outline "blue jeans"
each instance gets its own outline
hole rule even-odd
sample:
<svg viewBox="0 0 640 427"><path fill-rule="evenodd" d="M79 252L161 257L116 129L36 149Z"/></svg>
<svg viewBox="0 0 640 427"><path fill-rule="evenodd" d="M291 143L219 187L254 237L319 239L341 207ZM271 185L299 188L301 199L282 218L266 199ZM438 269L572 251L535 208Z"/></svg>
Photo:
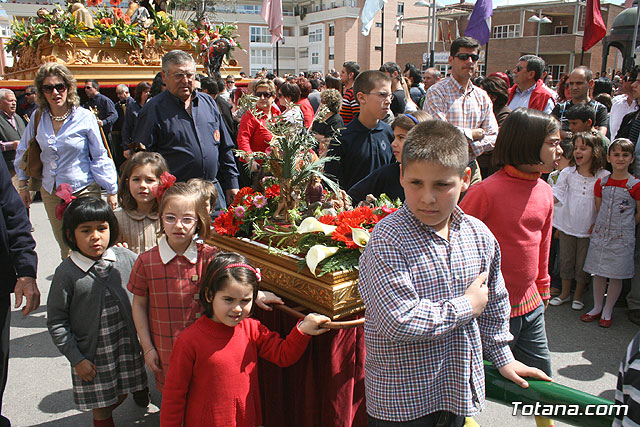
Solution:
<svg viewBox="0 0 640 427"><path fill-rule="evenodd" d="M514 317L510 319L510 332L514 336L514 340L510 343L510 347L516 360L533 367L539 368L548 375L551 376L551 358L546 335L544 317L544 304L541 302L540 306L534 310L522 316Z"/></svg>
<svg viewBox="0 0 640 427"><path fill-rule="evenodd" d="M458 416L450 412L444 411L438 411L424 416L414 420L397 422L391 421L380 420L369 415L368 420L367 427L463 427L465 422L465 416Z"/></svg>

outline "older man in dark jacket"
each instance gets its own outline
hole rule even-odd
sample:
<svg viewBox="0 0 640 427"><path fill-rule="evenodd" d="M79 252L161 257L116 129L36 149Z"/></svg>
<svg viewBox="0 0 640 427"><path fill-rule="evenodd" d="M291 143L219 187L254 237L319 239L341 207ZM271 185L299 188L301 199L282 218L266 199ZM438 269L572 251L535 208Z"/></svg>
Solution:
<svg viewBox="0 0 640 427"><path fill-rule="evenodd" d="M20 307L24 296L27 304L22 309L22 314L26 315L37 308L40 303L40 295L36 283L37 257L35 250L35 242L30 232L31 228L25 207L12 184L5 162L0 162L0 257L3 261L0 265L0 317L0 413L1 411L2 395L6 386L9 355L10 310L11 293L15 293L15 307ZM8 419L0 414L0 427L11 426Z"/></svg>

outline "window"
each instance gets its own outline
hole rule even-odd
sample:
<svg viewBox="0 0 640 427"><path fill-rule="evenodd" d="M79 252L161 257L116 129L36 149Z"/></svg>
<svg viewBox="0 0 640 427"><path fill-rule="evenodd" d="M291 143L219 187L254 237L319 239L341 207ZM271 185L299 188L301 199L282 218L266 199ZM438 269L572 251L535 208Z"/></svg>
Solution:
<svg viewBox="0 0 640 427"><path fill-rule="evenodd" d="M556 26L554 30L554 34L558 35L561 34L568 34L568 26Z"/></svg>
<svg viewBox="0 0 640 427"><path fill-rule="evenodd" d="M404 14L404 3L402 2L398 2L397 7L397 16L403 16Z"/></svg>
<svg viewBox="0 0 640 427"><path fill-rule="evenodd" d="M267 71L272 71L273 61L273 49L250 49L250 74L253 75L260 71L263 67L267 69Z"/></svg>
<svg viewBox="0 0 640 427"><path fill-rule="evenodd" d="M565 64L556 65L550 64L548 64L547 67L552 78L553 83L556 84L558 81L561 75L565 73Z"/></svg>
<svg viewBox="0 0 640 427"><path fill-rule="evenodd" d="M484 63L478 63L477 66L478 74L483 76L486 75L486 64Z"/></svg>
<svg viewBox="0 0 640 427"><path fill-rule="evenodd" d="M334 60L334 48L332 47L329 48L329 52L328 59L330 60Z"/></svg>
<svg viewBox="0 0 640 427"><path fill-rule="evenodd" d="M514 38L520 36L520 24L511 24L507 25L498 25L493 27L492 38Z"/></svg>
<svg viewBox="0 0 640 427"><path fill-rule="evenodd" d="M302 58L308 58L308 48L301 48L299 51L299 57Z"/></svg>
<svg viewBox="0 0 640 427"><path fill-rule="evenodd" d="M448 64L435 64L435 68L440 72L442 76L447 76L448 70Z"/></svg>
<svg viewBox="0 0 640 427"><path fill-rule="evenodd" d="M268 27L258 27L250 26L250 43L270 43L271 39L271 35L269 33Z"/></svg>
<svg viewBox="0 0 640 427"><path fill-rule="evenodd" d="M312 52L311 57L311 62L314 66L315 65L319 64L319 53L317 52Z"/></svg>
<svg viewBox="0 0 640 427"><path fill-rule="evenodd" d="M335 36L335 28L334 24L329 24L329 36Z"/></svg>
<svg viewBox="0 0 640 427"><path fill-rule="evenodd" d="M261 9L261 5L239 4L237 7L237 13L242 14L259 14Z"/></svg>
<svg viewBox="0 0 640 427"><path fill-rule="evenodd" d="M330 8L332 8L332 9L337 7L335 0L334 2L333 0L330 4Z"/></svg>
<svg viewBox="0 0 640 427"><path fill-rule="evenodd" d="M285 9L283 9L283 15L286 16L294 16L294 14L293 10Z"/></svg>
<svg viewBox="0 0 640 427"><path fill-rule="evenodd" d="M300 36L307 36L309 33L309 28L305 26L306 27L300 27Z"/></svg>
<svg viewBox="0 0 640 427"><path fill-rule="evenodd" d="M323 30L322 32L322 27L318 28L314 29L316 30L309 31L309 42L321 42L322 40L322 36Z"/></svg>

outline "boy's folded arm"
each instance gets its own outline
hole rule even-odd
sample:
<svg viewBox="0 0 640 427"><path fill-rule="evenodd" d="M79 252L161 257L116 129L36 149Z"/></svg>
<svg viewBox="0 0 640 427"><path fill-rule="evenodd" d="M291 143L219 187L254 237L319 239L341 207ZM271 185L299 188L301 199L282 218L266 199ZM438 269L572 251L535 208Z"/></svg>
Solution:
<svg viewBox="0 0 640 427"><path fill-rule="evenodd" d="M368 318L373 322L377 331L393 341L426 341L439 339L460 326L472 320L472 307L470 301L464 296L457 297L449 300L435 301L419 297L412 282L406 265L383 258L372 249L362 254L360 271L361 293L369 314Z"/></svg>
<svg viewBox="0 0 640 427"><path fill-rule="evenodd" d="M507 290L501 272L501 257L498 243L494 239L494 252L489 269L489 275L487 280L487 284L489 291L488 303L483 313L477 319L482 343L484 358L490 361L498 368L506 365L515 360L508 344L513 338L510 332L510 325L509 324L511 308Z"/></svg>

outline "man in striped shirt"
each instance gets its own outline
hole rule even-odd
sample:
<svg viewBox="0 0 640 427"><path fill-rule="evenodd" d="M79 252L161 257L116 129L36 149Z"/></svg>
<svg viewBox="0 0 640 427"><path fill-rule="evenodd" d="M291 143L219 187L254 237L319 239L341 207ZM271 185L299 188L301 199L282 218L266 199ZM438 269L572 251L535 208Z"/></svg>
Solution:
<svg viewBox="0 0 640 427"><path fill-rule="evenodd" d="M343 96L342 107L340 111L340 114L343 120L345 126L350 123L359 112L360 108L353 89L354 82L360 71L359 65L355 62L351 61L346 61L343 65L340 75L340 78L343 85Z"/></svg>

